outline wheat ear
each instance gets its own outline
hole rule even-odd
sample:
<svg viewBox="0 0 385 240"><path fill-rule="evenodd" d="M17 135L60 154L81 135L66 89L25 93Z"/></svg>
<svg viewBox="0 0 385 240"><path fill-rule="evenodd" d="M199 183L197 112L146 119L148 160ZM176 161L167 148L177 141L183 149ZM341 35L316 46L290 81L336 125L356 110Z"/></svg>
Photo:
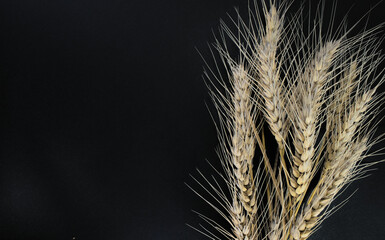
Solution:
<svg viewBox="0 0 385 240"><path fill-rule="evenodd" d="M368 136L359 139L355 139L357 132L365 118L365 113L370 106L373 99L374 89L366 91L359 97L355 101L345 116L343 121L339 121L340 116L334 116L337 122L336 125L341 125L342 130L337 130L337 133L332 136L327 148L327 152L325 161L318 187L314 190L310 200L301 213L297 218L292 230L292 235L296 240L301 239L307 239L318 225L325 214L324 211L334 199L342 187L354 176L353 172L358 162L362 159L362 155L367 148ZM333 101L341 102L342 99L337 98ZM336 110L340 110L338 105Z"/></svg>
<svg viewBox="0 0 385 240"><path fill-rule="evenodd" d="M233 212L234 213L233 220L234 224L238 226L234 232L239 239L243 239L249 237L253 234L253 219L257 213L256 194L253 178L253 165L252 161L254 156L255 148L255 139L252 126L255 124L251 114L251 110L252 106L251 101L251 80L247 73L241 64L232 70L233 76L233 83L234 93L232 98L233 106L233 129L231 150L235 174L234 174L239 192L238 196L232 196L235 198ZM247 214L244 216L243 208ZM239 198L239 202L235 200Z"/></svg>
<svg viewBox="0 0 385 240"><path fill-rule="evenodd" d="M375 91L371 90L366 92L360 97L356 100L350 110L349 114L345 115L344 120L342 126L337 126L343 128L336 134L331 139L331 144L328 145L327 150L327 157L324 164L324 168L322 172L322 176L326 176L329 171L333 169L339 165L343 164L343 158L345 153L349 150L350 144L354 139L355 134L357 129L361 123L364 119L366 111L370 105L374 92Z"/></svg>
<svg viewBox="0 0 385 240"><path fill-rule="evenodd" d="M306 69L298 84L301 93L299 103L295 103L293 112L297 115L291 118L294 118L293 142L295 149L295 153L293 157L291 185L290 192L295 202L299 201L306 190L314 172L314 163L315 143L317 136L317 131L320 118L320 108L323 102L322 99L325 93L325 89L327 82L328 74L328 70L336 54L340 41L330 41L321 47L310 64Z"/></svg>
<svg viewBox="0 0 385 240"><path fill-rule="evenodd" d="M323 180L317 190L302 211L296 218L295 222L291 230L292 237L296 240L305 240L312 234L323 219L323 216L326 216L325 210L335 198L342 187L349 181L352 176L351 174L356 164L362 159L362 155L367 148L367 138L365 138L352 144L349 152L344 155L342 161L344 163L332 172L328 171L329 174L324 176Z"/></svg>
<svg viewBox="0 0 385 240"><path fill-rule="evenodd" d="M280 149L283 149L283 142L286 135L284 126L286 115L283 104L284 102L282 92L282 88L283 86L280 80L278 68L276 61L276 53L282 29L282 25L283 21L277 12L277 10L273 4L269 11L265 11L266 28L264 34L258 47L258 59L257 63L258 79L257 83L259 91L263 98L264 102L264 106L263 106L265 118L277 142Z"/></svg>

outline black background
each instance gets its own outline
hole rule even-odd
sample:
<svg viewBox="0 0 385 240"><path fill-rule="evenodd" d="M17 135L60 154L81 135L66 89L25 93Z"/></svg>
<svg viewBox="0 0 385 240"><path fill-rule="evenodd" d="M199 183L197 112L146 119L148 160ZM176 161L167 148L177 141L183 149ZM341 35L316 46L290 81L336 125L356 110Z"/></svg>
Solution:
<svg viewBox="0 0 385 240"><path fill-rule="evenodd" d="M209 100L207 90L201 77L203 62L195 49L208 53L206 42L213 41L212 30L218 27L220 18L226 19L226 12L234 13L233 6L239 6L241 10L247 6L246 1L222 0L1 0L0 5L0 109L1 113L0 152L0 239L64 239L112 239L205 239L202 235L187 227L185 222L196 226L200 221L190 209L209 211L205 204L185 186L184 182L192 182L188 175L195 172L195 167L209 169L204 159L217 161L214 150L217 143L215 129L205 105ZM345 206L324 223L312 239L385 239L385 167L383 163L371 176L353 184L347 191L345 197L360 188ZM379 1L340 1L337 8L337 17L342 16L354 5L349 15L349 23L353 23ZM385 20L383 2L370 15L369 26L373 26ZM295 1L292 9L297 9L299 2Z"/></svg>

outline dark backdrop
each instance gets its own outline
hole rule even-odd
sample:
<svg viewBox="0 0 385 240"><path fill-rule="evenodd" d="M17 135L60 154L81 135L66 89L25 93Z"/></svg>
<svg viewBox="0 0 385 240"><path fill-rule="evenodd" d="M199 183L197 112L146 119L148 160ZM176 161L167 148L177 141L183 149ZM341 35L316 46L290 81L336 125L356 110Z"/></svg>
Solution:
<svg viewBox="0 0 385 240"><path fill-rule="evenodd" d="M188 175L195 172L195 166L206 169L205 157L216 162L214 150L217 143L215 130L205 105L209 101L207 90L201 77L203 62L194 47L208 54L207 41L213 41L211 30L218 28L219 18L226 18L226 12L233 12L233 6L246 7L246 1L223 0L0 0L0 123L0 240L57 239L69 240L124 239L205 239L202 235L187 227L185 223L197 225L199 220L190 209L209 211L205 204L185 186L184 182L192 182ZM361 188L342 209L325 222L324 226L312 239L384 239L385 206L385 165L378 165L378 169L369 177L354 184L347 190L347 194ZM354 2L348 22L354 22L378 1L340 1L338 9L339 16L347 12ZM371 13L369 26L373 26L385 20L383 3Z"/></svg>

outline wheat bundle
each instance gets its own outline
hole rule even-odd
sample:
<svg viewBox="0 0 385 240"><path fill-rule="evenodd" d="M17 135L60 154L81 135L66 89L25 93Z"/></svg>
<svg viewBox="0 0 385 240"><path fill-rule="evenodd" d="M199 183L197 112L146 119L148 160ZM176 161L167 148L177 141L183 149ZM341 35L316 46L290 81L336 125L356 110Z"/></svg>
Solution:
<svg viewBox="0 0 385 240"><path fill-rule="evenodd" d="M248 17L244 20L237 11L237 18L231 18L232 25L221 24L220 33L213 46L216 53L215 68L207 66L205 76L216 111L219 147L217 152L224 171L216 170L225 185L226 189L214 178L210 181L201 173L205 183L194 178L206 192L211 199L196 192L225 219L225 224L220 224L203 214L198 213L217 233L204 227L198 231L213 239L254 240L262 239L281 240L291 239L300 240L307 239L332 212L331 204L347 185L364 174L368 167L375 163L362 161L377 153L368 150L383 139L381 135L373 137L377 125L380 107L383 102L383 94L376 92L385 79L378 67L383 58L379 50L381 41L375 36L380 26L362 31L358 35L350 36L352 28L348 29L344 21L335 28L322 26L323 12L319 10L312 26L305 30L301 10L288 19L286 15L290 4L284 2L278 5L275 1L258 8L256 3L248 8ZM275 143L267 146L266 136L270 134ZM277 151L271 155L272 148Z"/></svg>

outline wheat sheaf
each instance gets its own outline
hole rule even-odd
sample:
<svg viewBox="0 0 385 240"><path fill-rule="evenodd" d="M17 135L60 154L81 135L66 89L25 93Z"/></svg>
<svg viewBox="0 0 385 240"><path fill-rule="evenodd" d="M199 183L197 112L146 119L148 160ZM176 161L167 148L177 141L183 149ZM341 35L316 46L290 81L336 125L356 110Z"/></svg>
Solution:
<svg viewBox="0 0 385 240"><path fill-rule="evenodd" d="M219 143L217 151L223 169L213 168L219 177L208 178L199 171L202 180L192 177L205 192L191 188L224 218L220 223L202 213L197 213L211 228L203 226L195 229L212 239L251 240L299 240L308 239L326 218L342 204L330 205L348 184L364 175L370 166L378 162L366 160L381 153L381 149L373 151L371 147L383 140L383 134L374 133L381 119L380 111L385 96L377 90L385 79L379 64L384 60L380 50L381 38L377 36L381 26L363 30L351 37L354 26L348 29L345 18L337 25L333 16L328 24L324 23L323 3L319 4L315 17L304 20L303 8L287 17L290 4L283 0L279 5L275 0L260 5L256 2L250 4L245 18L237 11L236 17L230 17L230 26L222 22L214 43L210 48L213 57L212 66L206 60L204 75L215 110L212 114L215 119ZM269 135L275 144L266 143Z"/></svg>

